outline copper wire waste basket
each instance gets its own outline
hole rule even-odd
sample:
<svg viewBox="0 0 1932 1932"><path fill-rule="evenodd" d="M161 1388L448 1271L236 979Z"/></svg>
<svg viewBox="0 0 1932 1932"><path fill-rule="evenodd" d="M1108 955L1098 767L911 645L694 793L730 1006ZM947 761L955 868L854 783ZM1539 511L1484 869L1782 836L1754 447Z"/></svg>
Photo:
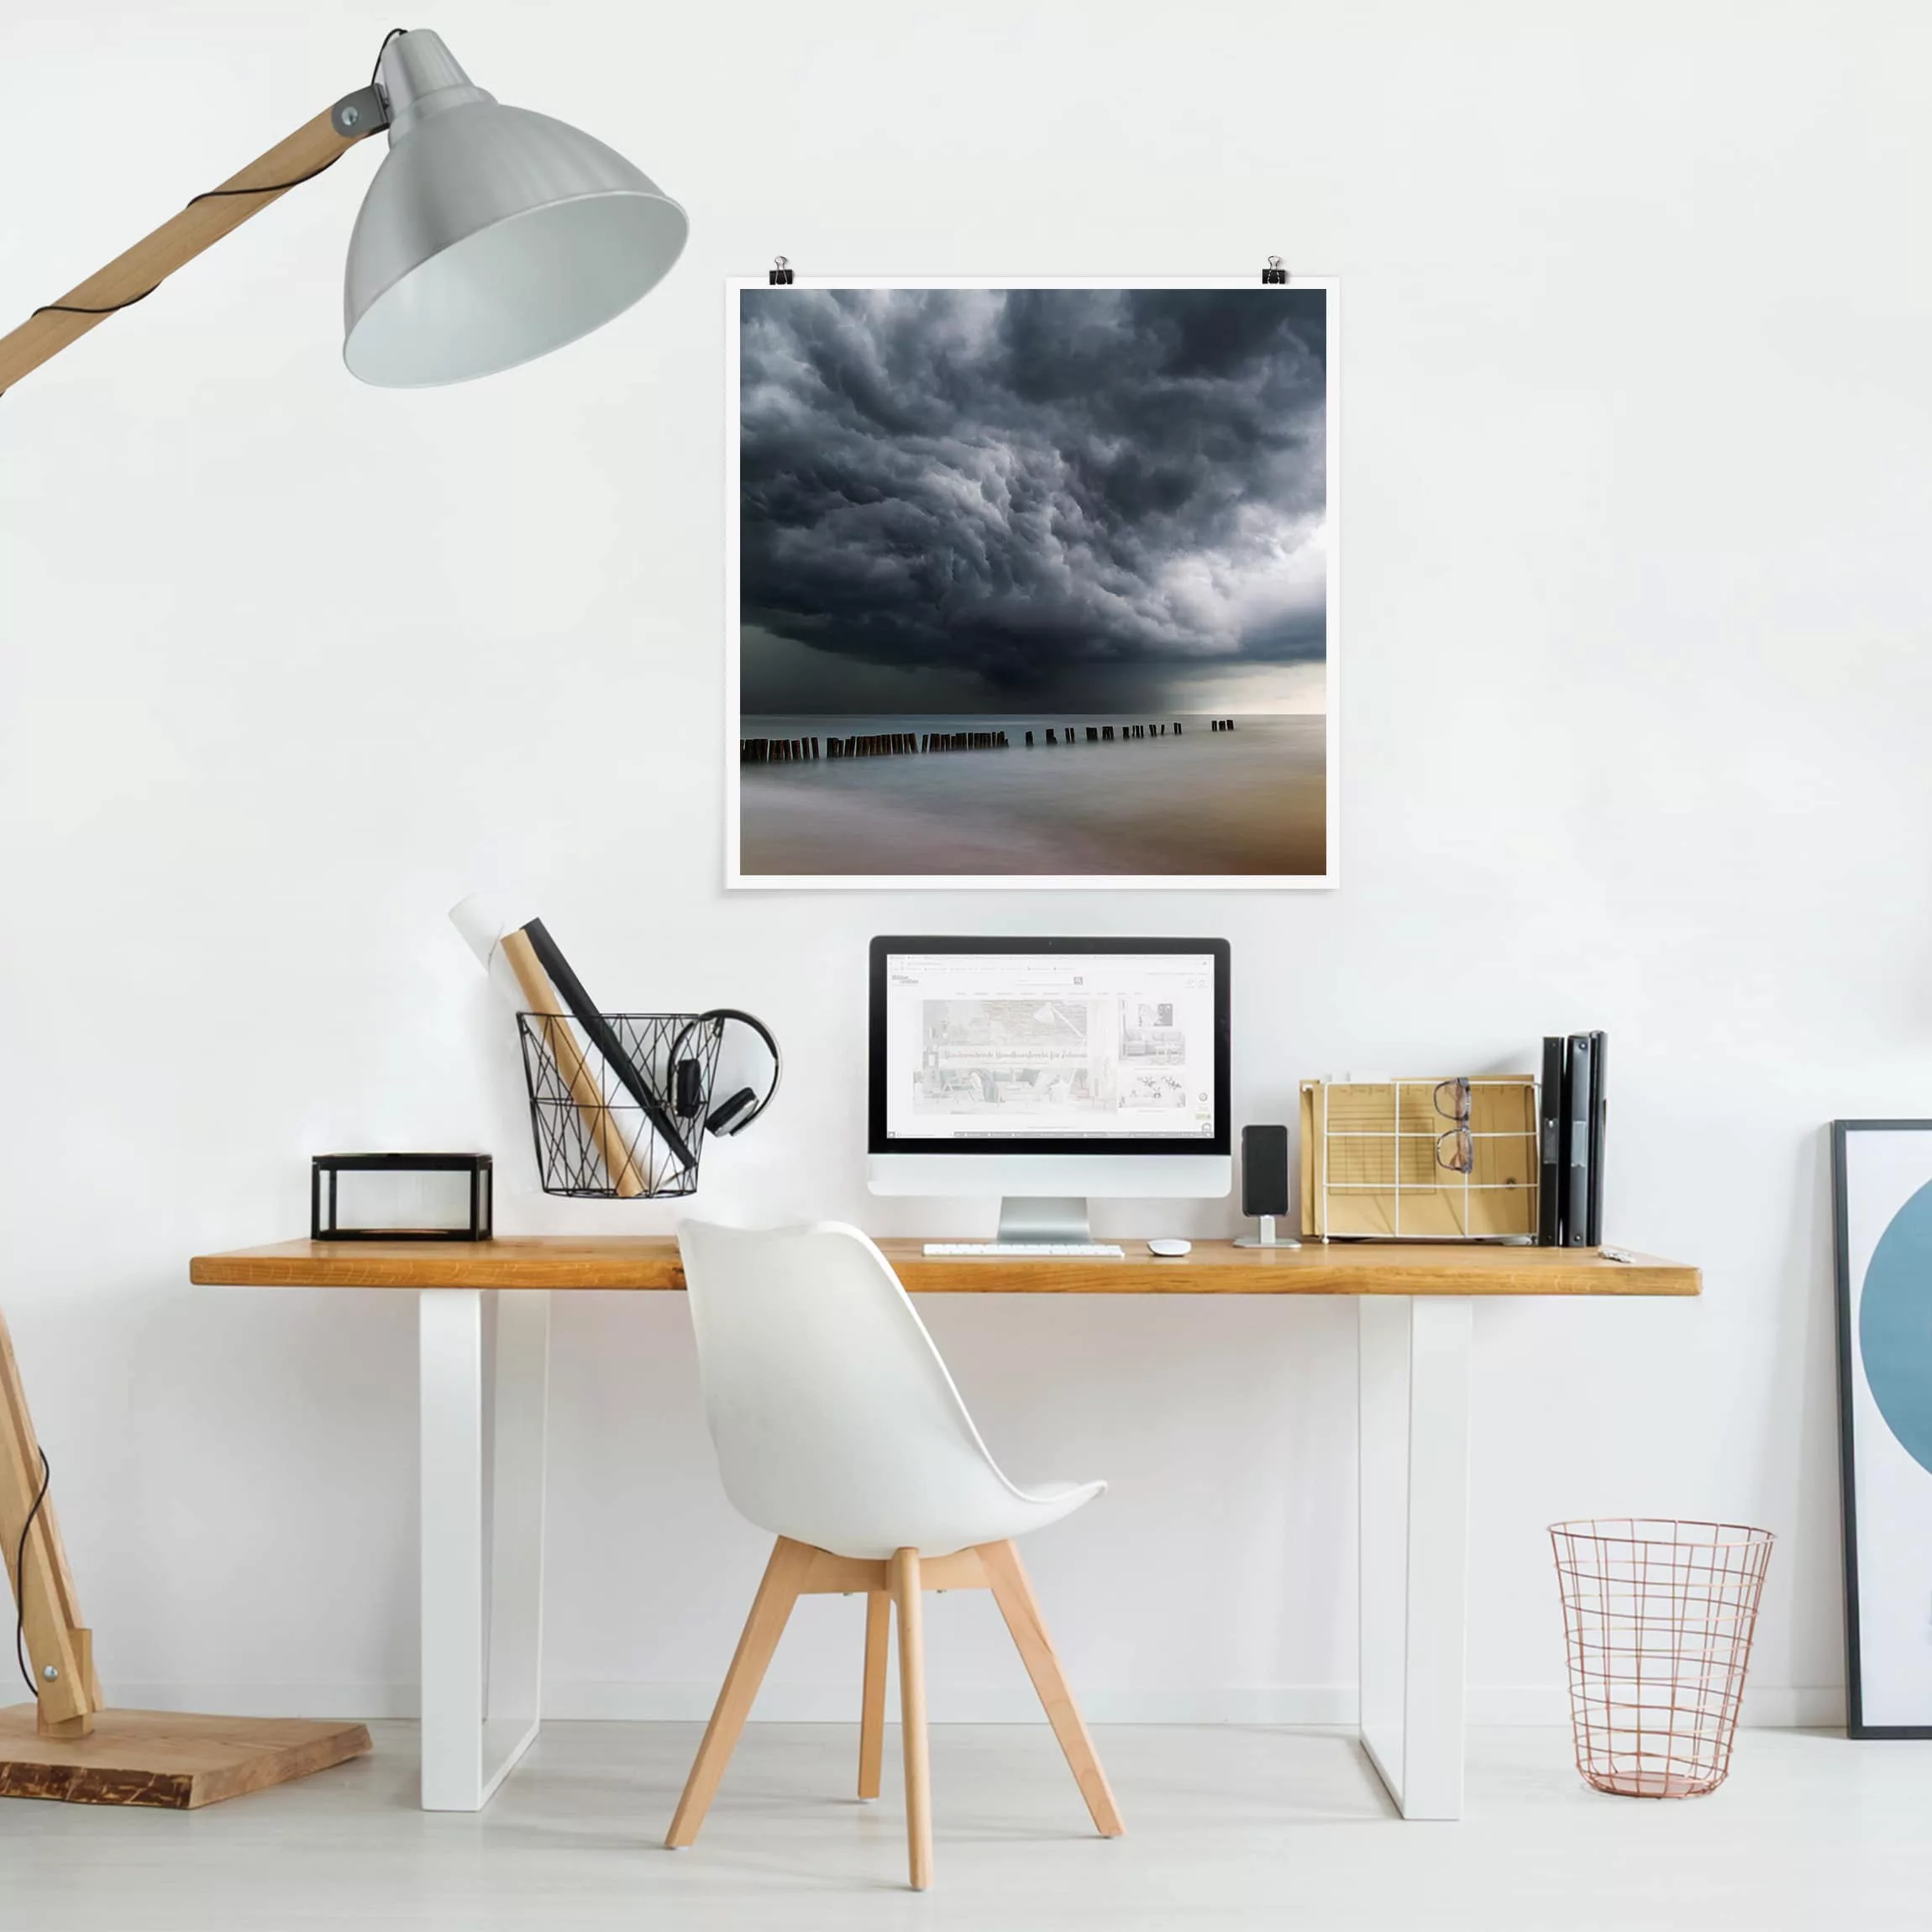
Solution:
<svg viewBox="0 0 1932 1932"><path fill-rule="evenodd" d="M1606 1793L1648 1798L1688 1797L1714 1791L1726 1777L1772 1534L1739 1525L1644 1519L1602 1519L1554 1525L1551 1533L1565 1618L1570 1699L1578 1769L1588 1784Z"/></svg>

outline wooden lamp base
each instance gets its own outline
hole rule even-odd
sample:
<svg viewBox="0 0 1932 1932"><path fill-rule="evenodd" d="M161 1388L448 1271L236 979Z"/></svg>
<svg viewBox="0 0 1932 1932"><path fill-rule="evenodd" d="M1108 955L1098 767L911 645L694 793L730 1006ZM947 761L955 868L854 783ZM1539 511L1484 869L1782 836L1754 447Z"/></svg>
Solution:
<svg viewBox="0 0 1932 1932"><path fill-rule="evenodd" d="M94 1665L92 1633L81 1621L47 1483L47 1463L38 1446L6 1323L0 1317L0 1549L39 1702L0 1709L0 1797L36 1798L85 1803L189 1809L286 1782L370 1751L372 1740L362 1724L240 1718L106 1709Z"/></svg>
<svg viewBox="0 0 1932 1932"><path fill-rule="evenodd" d="M227 1717L108 1709L97 1711L88 1735L63 1738L39 1735L34 1704L0 1709L0 1797L34 1798L83 1803L191 1809L308 1775L371 1751L369 1731L360 1723Z"/></svg>

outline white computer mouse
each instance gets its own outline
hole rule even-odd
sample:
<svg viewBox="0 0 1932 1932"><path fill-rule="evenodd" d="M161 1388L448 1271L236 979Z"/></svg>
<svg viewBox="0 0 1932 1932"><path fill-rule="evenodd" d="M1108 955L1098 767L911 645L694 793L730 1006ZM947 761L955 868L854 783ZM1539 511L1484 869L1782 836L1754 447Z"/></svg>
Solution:
<svg viewBox="0 0 1932 1932"><path fill-rule="evenodd" d="M1191 1241L1176 1238L1152 1239L1147 1243L1149 1252L1157 1256L1166 1257L1177 1257L1184 1256L1191 1252Z"/></svg>

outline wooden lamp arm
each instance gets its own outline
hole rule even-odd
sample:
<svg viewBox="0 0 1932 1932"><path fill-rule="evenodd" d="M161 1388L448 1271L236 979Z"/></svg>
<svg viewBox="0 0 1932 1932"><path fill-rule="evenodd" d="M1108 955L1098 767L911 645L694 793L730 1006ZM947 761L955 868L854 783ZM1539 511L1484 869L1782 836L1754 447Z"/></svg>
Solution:
<svg viewBox="0 0 1932 1932"><path fill-rule="evenodd" d="M202 195L129 249L0 339L0 391L8 387L112 314L151 292L161 281L284 192L331 165L350 145L387 124L382 98L372 85L322 113L216 189ZM43 1482L40 1455L5 1322L0 1318L0 1546L3 1546L5 1578L18 1609L35 1683L39 1730L60 1735L84 1734L102 1704L89 1631L82 1625L54 1509L47 1501L34 1507Z"/></svg>
<svg viewBox="0 0 1932 1932"><path fill-rule="evenodd" d="M381 98L372 87L349 97L318 115L215 189L197 197L175 216L61 297L0 339L0 391L5 390L113 313L152 291L160 282L288 190L332 165L349 147L387 124Z"/></svg>
<svg viewBox="0 0 1932 1932"><path fill-rule="evenodd" d="M24 1626L25 1651L35 1680L40 1730L84 1734L102 1700L92 1655L91 1633L81 1625L74 1587L50 1501L33 1510L43 1482L40 1455L7 1327L0 1317L0 1545L3 1545L5 1572ZM31 1515L22 1573L15 1574L22 1536ZM0 1656L0 1662L11 1671L13 1660Z"/></svg>

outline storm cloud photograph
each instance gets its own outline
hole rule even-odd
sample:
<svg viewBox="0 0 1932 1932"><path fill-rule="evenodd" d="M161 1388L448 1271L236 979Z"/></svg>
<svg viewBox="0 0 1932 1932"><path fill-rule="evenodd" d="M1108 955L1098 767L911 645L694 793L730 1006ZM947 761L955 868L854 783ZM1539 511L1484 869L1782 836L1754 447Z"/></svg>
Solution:
<svg viewBox="0 0 1932 1932"><path fill-rule="evenodd" d="M731 318L737 564L729 625L734 732L733 885L1326 885L1333 877L1333 396L1328 284L1267 286L739 286Z"/></svg>

